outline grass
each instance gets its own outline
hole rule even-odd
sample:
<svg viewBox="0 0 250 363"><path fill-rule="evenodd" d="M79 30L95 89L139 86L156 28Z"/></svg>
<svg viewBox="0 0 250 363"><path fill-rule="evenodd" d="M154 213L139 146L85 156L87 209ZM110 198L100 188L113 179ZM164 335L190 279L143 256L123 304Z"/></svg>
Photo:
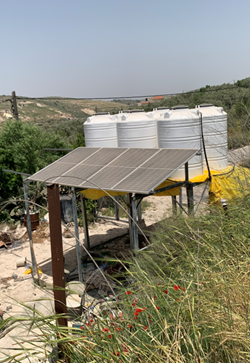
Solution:
<svg viewBox="0 0 250 363"><path fill-rule="evenodd" d="M249 272L250 256L250 198L245 198L229 205L227 215L219 208L211 207L209 213L197 219L185 218L169 219L169 223L162 224L155 235L151 249L139 253L137 259L127 260L127 281L131 282L126 286L119 285L118 299L112 303L112 311L121 311L122 315L111 318L109 314L99 313L95 316L90 315L83 317L83 330L61 329L52 324L55 316L43 317L31 311L30 323L44 332L31 342L36 351L41 350L40 341L44 340L46 344L54 346L59 341L69 358L60 361L81 362L162 362L212 363L216 362L227 363L241 363L250 361L250 334L249 312L250 290ZM7 326L15 322L15 319L6 323Z"/></svg>

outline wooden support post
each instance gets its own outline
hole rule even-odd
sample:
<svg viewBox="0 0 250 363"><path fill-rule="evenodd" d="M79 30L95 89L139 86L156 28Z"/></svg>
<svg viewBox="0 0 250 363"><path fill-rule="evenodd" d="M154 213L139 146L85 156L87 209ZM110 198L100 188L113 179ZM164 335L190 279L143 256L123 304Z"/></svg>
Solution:
<svg viewBox="0 0 250 363"><path fill-rule="evenodd" d="M67 314L65 287L64 263L63 258L62 234L61 227L61 214L60 207L59 186L55 184L47 185L48 200L49 216L50 234L51 244L52 264L53 284L54 293L55 309L56 314ZM59 326L67 326L67 317L61 317L57 319L57 321Z"/></svg>
<svg viewBox="0 0 250 363"><path fill-rule="evenodd" d="M12 93L12 111L14 116L16 120L19 120L19 118L17 106L16 95L14 90Z"/></svg>
<svg viewBox="0 0 250 363"><path fill-rule="evenodd" d="M132 199L132 213L133 219L132 223L133 237L133 248L135 251L139 249L138 229L138 228L136 224L137 222L137 214L136 203L136 199L134 196Z"/></svg>
<svg viewBox="0 0 250 363"><path fill-rule="evenodd" d="M115 202L114 201L115 205L115 218L118 222L119 220L119 205ZM119 201L119 197L118 196L114 196L114 199L118 202Z"/></svg>
<svg viewBox="0 0 250 363"><path fill-rule="evenodd" d="M87 250L91 249L90 248L90 241L89 237L88 228L87 216L86 209L85 198L82 193L80 193L81 205L82 213L83 223L85 238L84 243Z"/></svg>
<svg viewBox="0 0 250 363"><path fill-rule="evenodd" d="M172 209L173 215L176 215L177 213L177 200L176 196L172 196Z"/></svg>
<svg viewBox="0 0 250 363"><path fill-rule="evenodd" d="M134 247L134 240L133 227L131 218L129 218L129 227L130 243L130 247L132 251ZM128 213L133 219L132 204L132 195L130 192L127 196Z"/></svg>
<svg viewBox="0 0 250 363"><path fill-rule="evenodd" d="M77 213L76 194L74 189L72 196L72 202L73 218L75 227L76 245L77 258L78 270L78 277L80 282L83 282L82 263L81 249L79 239L79 235L78 222Z"/></svg>
<svg viewBox="0 0 250 363"><path fill-rule="evenodd" d="M32 264L32 274L33 280L35 275L36 269L35 259L33 245L32 233L30 216L29 207L28 195L27 184L25 183L23 183L24 197L25 203L25 207L27 219L27 227L29 238L30 251ZM38 271L37 272L38 274Z"/></svg>

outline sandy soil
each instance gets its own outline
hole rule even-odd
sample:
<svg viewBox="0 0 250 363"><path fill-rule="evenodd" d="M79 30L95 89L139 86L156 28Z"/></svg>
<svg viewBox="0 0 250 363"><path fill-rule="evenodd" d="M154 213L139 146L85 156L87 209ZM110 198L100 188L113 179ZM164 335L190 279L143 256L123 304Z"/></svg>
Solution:
<svg viewBox="0 0 250 363"><path fill-rule="evenodd" d="M4 319L10 316L25 315L30 314L29 310L21 305L20 302L33 307L46 316L53 312L54 301L50 289L42 288L33 283L31 275L24 275L26 267L16 267L17 261L25 257L30 264L30 248L27 233L24 227L11 231L7 227L3 227L1 232L5 231L10 234L13 241L12 245L8 245L8 249L0 248L0 289L1 293L0 298L0 309L2 310ZM51 256L49 232L49 224L44 221L37 231L33 231L34 249L37 262L43 273L40 278L48 285L52 283L52 277ZM128 223L117 221L103 220L99 219L97 223L90 225L89 230L91 247L95 245L128 232ZM14 348L18 348L15 339L17 337L22 340L30 340L34 338L38 332L37 328L29 332L27 323L23 323L18 325L15 329L7 334L0 332L0 361L7 354L13 355L17 353L17 350L13 351ZM150 204L143 215L146 226L148 226L167 217L172 211L172 204L171 197L150 197L145 198ZM75 244L75 238L67 238L63 237L63 244L65 260L65 266L75 267L77 262ZM35 358L27 358L23 362L46 362L43 352L41 355ZM195 188L195 201L198 202L205 185ZM83 229L80 228L80 241L84 241L84 236ZM183 204L186 197L183 192ZM206 205L205 199L202 205ZM63 226L62 232L66 231ZM74 232L74 227L70 227Z"/></svg>

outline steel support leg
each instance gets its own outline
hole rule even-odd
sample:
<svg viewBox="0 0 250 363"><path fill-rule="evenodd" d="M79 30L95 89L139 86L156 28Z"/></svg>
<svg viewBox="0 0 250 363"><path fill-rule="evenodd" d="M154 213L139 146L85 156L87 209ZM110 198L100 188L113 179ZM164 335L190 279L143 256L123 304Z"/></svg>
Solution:
<svg viewBox="0 0 250 363"><path fill-rule="evenodd" d="M27 227L29 238L30 252L31 256L32 268L32 274L33 280L35 275L36 270L36 266L34 253L33 244L32 233L30 216L29 209L28 192L26 183L23 183L24 194L25 206L26 213L27 217ZM37 272L38 274L38 271Z"/></svg>
<svg viewBox="0 0 250 363"><path fill-rule="evenodd" d="M86 207L85 198L82 193L80 193L81 205L82 213L83 223L85 238L84 244L88 251L90 248L90 244L88 228L87 215L86 211Z"/></svg>
<svg viewBox="0 0 250 363"><path fill-rule="evenodd" d="M130 243L130 247L132 251L134 247L134 239L133 228L133 224L131 218L129 218L129 229ZM128 213L133 219L132 202L132 195L130 192L127 196Z"/></svg>
<svg viewBox="0 0 250 363"><path fill-rule="evenodd" d="M193 213L194 203L193 189L193 185L192 184L188 184L186 188L187 194L188 213L189 215Z"/></svg>
<svg viewBox="0 0 250 363"><path fill-rule="evenodd" d="M193 213L194 202L193 193L193 186L190 182L189 184L189 176L188 163L189 162L185 163L185 173L186 189L187 199L188 209L188 213L189 215Z"/></svg>
<svg viewBox="0 0 250 363"><path fill-rule="evenodd" d="M56 314L67 314L65 287L64 263L63 258L62 233L61 228L61 217L60 204L59 189L58 185L53 184L51 185L47 185L48 201L49 214L50 236L51 244L52 264L53 284L54 294L55 310ZM61 317L57 319L59 326L67 326L67 317Z"/></svg>
<svg viewBox="0 0 250 363"><path fill-rule="evenodd" d="M183 202L182 201L183 197L182 192L182 187L180 187L179 201L180 207L182 207Z"/></svg>
<svg viewBox="0 0 250 363"><path fill-rule="evenodd" d="M138 203L137 209L138 221L141 221L142 219L142 208L141 203L142 205L142 200L139 200Z"/></svg>
<svg viewBox="0 0 250 363"><path fill-rule="evenodd" d="M132 213L133 219L132 224L133 228L133 238L134 242L133 244L133 248L136 252L139 248L138 230L137 224L136 226L137 220L137 215L136 202L136 198L133 197L132 200Z"/></svg>
<svg viewBox="0 0 250 363"><path fill-rule="evenodd" d="M83 282L82 263L81 249L79 239L79 232L78 225L77 210L76 199L76 195L75 190L72 195L72 201L73 217L75 229L76 243L77 260L78 268L78 277L80 282Z"/></svg>
<svg viewBox="0 0 250 363"><path fill-rule="evenodd" d="M119 220L119 205L115 202L114 201L115 205L115 218L118 222ZM119 201L119 197L117 196L115 196L114 199L118 202Z"/></svg>
<svg viewBox="0 0 250 363"><path fill-rule="evenodd" d="M176 215L177 213L177 201L176 196L172 196L172 209L173 215Z"/></svg>

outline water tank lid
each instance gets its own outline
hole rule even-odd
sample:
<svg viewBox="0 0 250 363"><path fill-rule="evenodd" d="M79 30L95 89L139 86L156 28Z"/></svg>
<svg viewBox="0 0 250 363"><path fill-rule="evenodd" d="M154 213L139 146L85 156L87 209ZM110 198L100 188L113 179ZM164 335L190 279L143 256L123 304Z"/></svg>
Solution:
<svg viewBox="0 0 250 363"><path fill-rule="evenodd" d="M131 114L122 116L122 121L131 122L135 122L133 121L140 122L140 121L142 122L154 120L152 116L154 115L150 114L145 114L133 113ZM118 122L119 124L119 121Z"/></svg>
<svg viewBox="0 0 250 363"><path fill-rule="evenodd" d="M110 115L110 113L108 112L98 112L96 113L92 116L106 115Z"/></svg>
<svg viewBox="0 0 250 363"><path fill-rule="evenodd" d="M199 120L198 114L189 109L185 109L181 110L180 108L179 112L173 112L176 110L169 110L165 112L162 113L159 119L159 121L170 119L168 120L188 120L192 119L195 120Z"/></svg>
<svg viewBox="0 0 250 363"><path fill-rule="evenodd" d="M115 121L115 117L109 114L105 114L103 115L94 115L88 118L87 119L84 124L85 125L103 123L110 123Z"/></svg>
<svg viewBox="0 0 250 363"><path fill-rule="evenodd" d="M144 109L137 109L133 110L130 110L130 113L139 113L144 112Z"/></svg>
<svg viewBox="0 0 250 363"><path fill-rule="evenodd" d="M185 109L188 109L189 107L185 105L177 105L171 108L173 110Z"/></svg>
<svg viewBox="0 0 250 363"><path fill-rule="evenodd" d="M214 107L214 105L213 104L206 103L198 105L198 107L202 108L205 107Z"/></svg>

